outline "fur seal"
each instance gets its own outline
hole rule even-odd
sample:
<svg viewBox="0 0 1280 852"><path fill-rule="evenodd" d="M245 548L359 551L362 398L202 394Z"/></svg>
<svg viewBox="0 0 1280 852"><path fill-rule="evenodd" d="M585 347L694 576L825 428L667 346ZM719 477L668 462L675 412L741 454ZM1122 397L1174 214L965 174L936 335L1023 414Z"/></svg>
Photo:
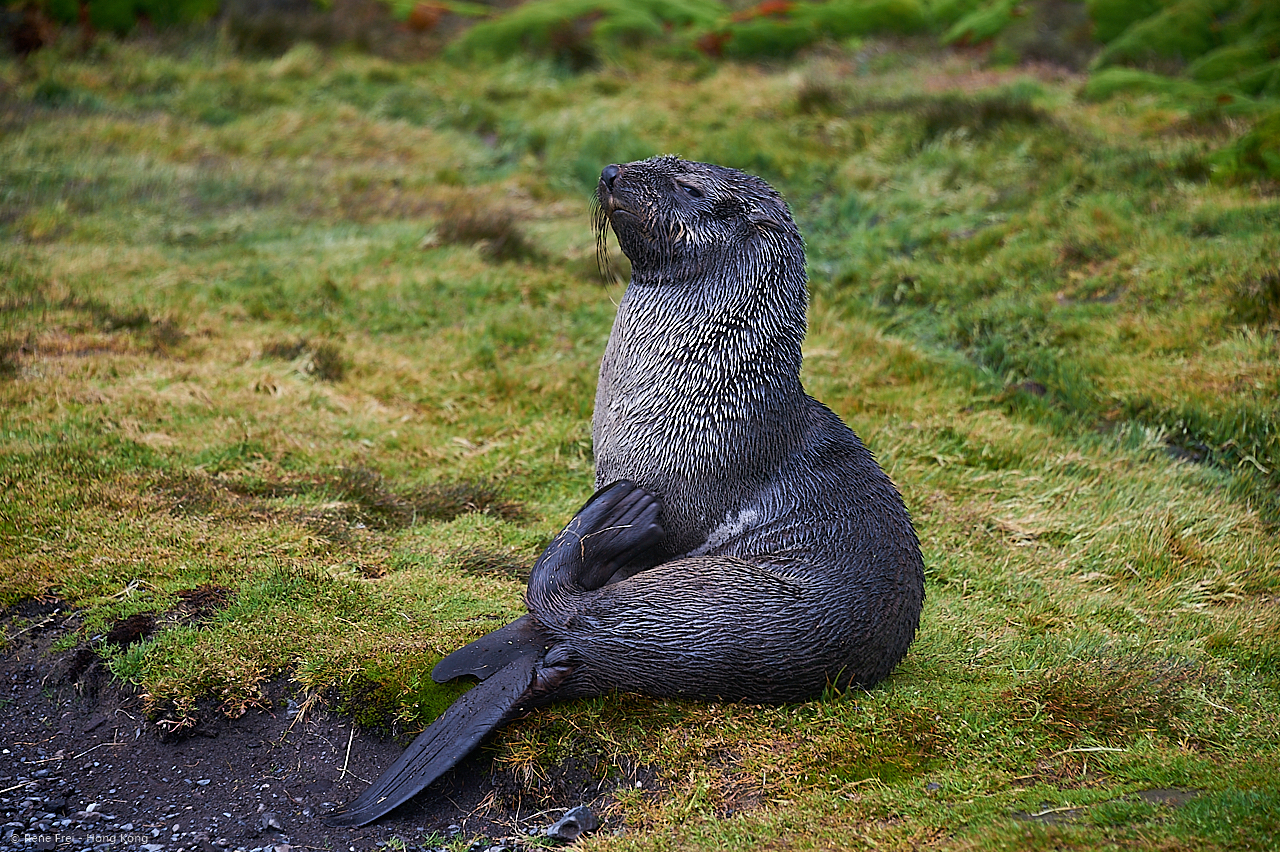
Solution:
<svg viewBox="0 0 1280 852"><path fill-rule="evenodd" d="M828 688L869 687L888 675L915 636L923 601L923 564L916 535L898 491L854 433L800 385L801 345L806 326L807 288L803 240L782 197L763 180L733 169L666 156L604 168L597 189L598 237L610 226L633 267L602 361L592 424L598 490L536 561L525 596L530 613L445 657L431 673L438 682L470 675L481 681L435 721L369 789L325 821L355 827L377 819L430 784L496 728L542 704L617 690L667 697L784 702L810 699Z"/></svg>

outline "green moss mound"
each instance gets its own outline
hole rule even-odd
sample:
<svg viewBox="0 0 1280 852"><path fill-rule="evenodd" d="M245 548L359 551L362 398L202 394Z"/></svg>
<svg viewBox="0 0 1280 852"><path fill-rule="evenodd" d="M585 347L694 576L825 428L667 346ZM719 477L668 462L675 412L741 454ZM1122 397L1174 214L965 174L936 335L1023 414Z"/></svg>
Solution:
<svg viewBox="0 0 1280 852"><path fill-rule="evenodd" d="M1130 26L1160 12L1167 4L1166 0L1087 0L1086 5L1089 14L1094 22L1096 39L1104 43L1110 42L1126 31Z"/></svg>
<svg viewBox="0 0 1280 852"><path fill-rule="evenodd" d="M1180 67L1221 45L1220 36L1215 30L1215 25L1226 4L1212 0L1185 0L1131 25L1104 48L1097 60L1099 66L1126 65L1167 69Z"/></svg>
<svg viewBox="0 0 1280 852"><path fill-rule="evenodd" d="M875 34L910 35L929 30L931 17L926 7L917 0L834 0L830 2L795 3L774 11L757 6L759 14L741 13L737 18L705 35L699 43L705 51L743 59L788 57L824 39L836 41Z"/></svg>
<svg viewBox="0 0 1280 852"><path fill-rule="evenodd" d="M1184 100L1199 100L1208 97L1206 88L1194 82L1139 69L1121 67L1104 69L1091 75L1080 93L1085 100L1102 101L1119 94L1145 94L1168 95Z"/></svg>
<svg viewBox="0 0 1280 852"><path fill-rule="evenodd" d="M821 34L811 21L800 20L760 18L753 20L734 23L712 37L723 41L723 55L742 59L765 58L782 58L791 56L818 40Z"/></svg>
<svg viewBox="0 0 1280 852"><path fill-rule="evenodd" d="M923 32L929 27L929 16L924 6L917 0L833 0L823 3L797 3L795 13L797 20L810 22L823 36L838 39L875 34L888 34L909 35Z"/></svg>
<svg viewBox="0 0 1280 852"><path fill-rule="evenodd" d="M500 57L523 51L554 57L576 67L589 66L610 50L622 44L632 46L661 38L670 29L686 29L695 25L710 27L724 12L723 6L714 0L549 0L535 0L499 17L472 27L453 44L451 51L454 56L463 58Z"/></svg>
<svg viewBox="0 0 1280 852"><path fill-rule="evenodd" d="M1186 70L1186 76L1199 81L1212 81L1227 80L1247 74L1266 64L1271 59L1265 46L1258 41L1252 39L1241 43L1225 45L1210 51L1191 63Z"/></svg>
<svg viewBox="0 0 1280 852"><path fill-rule="evenodd" d="M142 18L159 27L205 22L218 13L221 3L217 0L95 0L88 4L89 17L92 24L99 29L122 34L131 31ZM79 20L80 6L79 0L47 0L42 5L49 16L59 22L69 24Z"/></svg>
<svg viewBox="0 0 1280 852"><path fill-rule="evenodd" d="M1243 136L1235 143L1219 153L1216 163L1225 179L1233 181L1249 180L1261 177L1274 181L1280 181L1280 109L1276 109L1261 119L1254 128Z"/></svg>
<svg viewBox="0 0 1280 852"><path fill-rule="evenodd" d="M943 42L947 44L976 44L993 39L1012 23L1019 5L1017 0L996 0L971 11L960 18L944 35Z"/></svg>

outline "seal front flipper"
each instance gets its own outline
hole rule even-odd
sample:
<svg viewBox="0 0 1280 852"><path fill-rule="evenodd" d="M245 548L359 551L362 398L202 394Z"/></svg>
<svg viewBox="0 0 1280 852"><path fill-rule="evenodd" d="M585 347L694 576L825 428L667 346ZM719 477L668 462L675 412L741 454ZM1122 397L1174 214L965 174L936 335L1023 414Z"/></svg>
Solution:
<svg viewBox="0 0 1280 852"><path fill-rule="evenodd" d="M663 532L656 519L661 505L655 496L627 481L621 479L598 490L540 556L529 583L535 597L571 587L589 591L653 565L660 560L654 549ZM483 680L528 652L544 653L552 641L531 615L525 615L451 653L437 664L430 675L439 684L465 675Z"/></svg>
<svg viewBox="0 0 1280 852"><path fill-rule="evenodd" d="M536 613L547 598L600 588L616 575L630 575L663 561L658 549L664 532L657 520L661 505L657 497L627 480L618 480L598 490L547 547L532 568L527 595L531 610Z"/></svg>
<svg viewBox="0 0 1280 852"><path fill-rule="evenodd" d="M582 565L575 584L584 590L593 590L659 564L665 559L657 547L665 533L657 519L662 505L656 496L627 480L618 480L596 493L608 492L617 498L611 509L596 520L593 529L582 533ZM594 498L579 513L578 517L587 515Z"/></svg>
<svg viewBox="0 0 1280 852"><path fill-rule="evenodd" d="M435 682L442 683L463 676L473 676L483 681L516 660L533 651L541 652L549 642L531 615L526 614L501 628L493 631L446 656L432 669L431 676Z"/></svg>
<svg viewBox="0 0 1280 852"><path fill-rule="evenodd" d="M537 669L539 655L531 653L516 659L463 695L417 737L401 756L368 788L352 802L322 818L325 823L338 827L359 827L377 819L415 795L454 766L478 745L484 737L529 709L543 675Z"/></svg>

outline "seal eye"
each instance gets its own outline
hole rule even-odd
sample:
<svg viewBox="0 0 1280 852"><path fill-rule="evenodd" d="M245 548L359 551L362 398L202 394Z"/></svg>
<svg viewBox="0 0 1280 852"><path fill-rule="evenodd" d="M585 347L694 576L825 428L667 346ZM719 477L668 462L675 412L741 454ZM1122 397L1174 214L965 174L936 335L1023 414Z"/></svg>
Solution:
<svg viewBox="0 0 1280 852"><path fill-rule="evenodd" d="M687 183L681 182L677 182L677 185L690 197L696 199L700 199L704 197L702 190L697 187Z"/></svg>

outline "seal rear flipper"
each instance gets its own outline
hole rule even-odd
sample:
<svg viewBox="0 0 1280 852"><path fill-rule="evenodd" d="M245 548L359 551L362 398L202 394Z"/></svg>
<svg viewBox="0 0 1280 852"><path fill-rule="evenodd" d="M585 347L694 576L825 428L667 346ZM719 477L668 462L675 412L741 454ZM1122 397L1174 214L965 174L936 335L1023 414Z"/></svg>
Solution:
<svg viewBox="0 0 1280 852"><path fill-rule="evenodd" d="M535 677L539 654L530 653L515 660L463 695L435 720L375 782L353 801L322 818L326 824L338 827L358 827L374 821L417 794L451 768L470 752L490 733L523 713L538 684Z"/></svg>
<svg viewBox="0 0 1280 852"><path fill-rule="evenodd" d="M448 655L433 668L431 675L435 682L442 683L463 676L473 676L483 681L516 660L535 650L540 653L548 645L537 623L531 615L527 614L506 625L485 635Z"/></svg>

